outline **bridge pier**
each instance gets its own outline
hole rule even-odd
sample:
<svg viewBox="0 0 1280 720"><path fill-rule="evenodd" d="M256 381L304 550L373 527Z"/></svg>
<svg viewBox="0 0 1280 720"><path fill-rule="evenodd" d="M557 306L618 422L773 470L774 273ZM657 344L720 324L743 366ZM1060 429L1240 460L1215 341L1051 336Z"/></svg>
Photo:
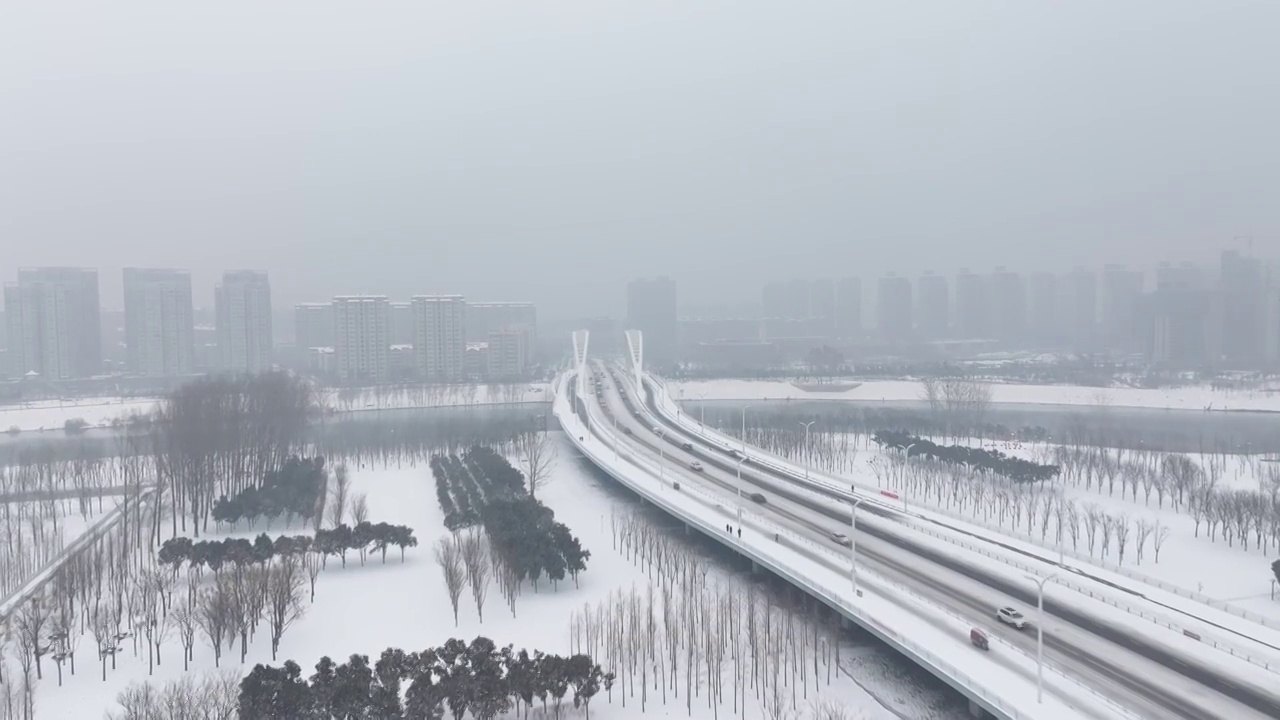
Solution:
<svg viewBox="0 0 1280 720"><path fill-rule="evenodd" d="M987 717L985 711L974 700L970 699L969 702L969 713L971 717L981 720L983 718Z"/></svg>
<svg viewBox="0 0 1280 720"><path fill-rule="evenodd" d="M753 575L759 574L759 565L755 560L751 560L751 571Z"/></svg>

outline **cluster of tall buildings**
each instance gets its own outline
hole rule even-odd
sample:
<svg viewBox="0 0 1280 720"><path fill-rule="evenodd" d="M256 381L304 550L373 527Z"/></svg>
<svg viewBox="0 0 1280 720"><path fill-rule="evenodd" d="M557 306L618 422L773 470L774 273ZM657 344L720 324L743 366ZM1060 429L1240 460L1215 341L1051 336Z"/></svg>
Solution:
<svg viewBox="0 0 1280 720"><path fill-rule="evenodd" d="M341 382L356 383L416 378L450 382L468 379L516 379L526 377L535 363L537 312L530 302L469 302L460 295L421 295L404 302L390 302L386 296L339 296L326 303L305 303L295 306L295 352L277 352L270 281L263 271L228 271L214 287L212 317L205 319L194 304L190 272L170 269L126 268L123 272L123 313L102 312L97 270L51 267L19 270L16 282L5 283L3 320L0 324L0 377L57 382L88 379L102 376L174 379L206 372L260 372L281 364L311 370Z"/></svg>
<svg viewBox="0 0 1280 720"><path fill-rule="evenodd" d="M877 279L866 304L862 282L856 277L789 280L764 284L758 306L676 307L675 283L667 278L634 281L628 286L626 327L644 329L647 361L660 364L677 360L758 367L793 359L819 344L834 344L855 355L890 354L921 357L1000 350L1083 353L1143 359L1150 365L1178 369L1280 369L1280 273L1259 258L1237 251L1226 251L1216 267L1163 263L1150 272L1112 264L1097 270L1079 268L1062 273L1040 272L1025 274L1000 266L987 273L964 269L952 276L926 272L914 278L891 273ZM593 333L593 344L621 333L606 317L584 321L601 332Z"/></svg>
<svg viewBox="0 0 1280 720"><path fill-rule="evenodd" d="M296 348L309 369L347 384L383 382L394 379L414 378L435 382L458 382L473 378L499 380L526 378L535 363L537 315L533 302L468 302L462 295L419 295L406 302L392 302L386 295L347 295L334 297L329 303L305 303L295 306Z"/></svg>
<svg viewBox="0 0 1280 720"><path fill-rule="evenodd" d="M48 267L19 270L17 281L4 284L4 373L11 377L55 381L79 380L119 371L138 377L174 378L211 370L256 372L272 366L272 324L269 282L265 273L249 271L227 272L215 289L216 338L199 342L190 275L182 270L127 268L123 271L123 331L118 340L104 344L104 337L117 337L115 315L101 310L97 270L82 268ZM117 344L123 347L123 367L111 367L106 359L115 355Z"/></svg>

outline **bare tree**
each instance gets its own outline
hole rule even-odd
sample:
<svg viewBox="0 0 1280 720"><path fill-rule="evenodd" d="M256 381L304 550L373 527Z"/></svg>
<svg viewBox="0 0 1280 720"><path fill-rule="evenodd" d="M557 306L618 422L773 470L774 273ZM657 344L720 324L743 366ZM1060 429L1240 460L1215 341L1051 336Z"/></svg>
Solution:
<svg viewBox="0 0 1280 720"><path fill-rule="evenodd" d="M351 513L352 525L354 526L367 521L369 516L369 509L366 493L361 493L354 496L351 508Z"/></svg>
<svg viewBox="0 0 1280 720"><path fill-rule="evenodd" d="M284 555L268 569L267 592L267 614L271 632L273 662L276 658L281 637L286 629L304 614L304 608L302 604L303 581L296 556Z"/></svg>
<svg viewBox="0 0 1280 720"><path fill-rule="evenodd" d="M483 623L483 607L487 594L491 568L489 561L489 543L486 535L475 527L462 540L461 552L468 581L471 587L479 618Z"/></svg>
<svg viewBox="0 0 1280 720"><path fill-rule="evenodd" d="M50 607L47 599L41 595L37 595L19 609L16 626L21 653L29 654L34 661L37 679L42 679L41 659L50 649L45 643L44 634L50 620Z"/></svg>
<svg viewBox="0 0 1280 720"><path fill-rule="evenodd" d="M197 618L194 612L185 605L180 605L173 610L172 615L176 633L183 647L184 672L189 669L189 662L193 657L193 650L197 625Z"/></svg>
<svg viewBox="0 0 1280 720"><path fill-rule="evenodd" d="M1157 521L1154 531L1153 539L1154 559L1158 565L1161 548L1170 532L1169 528L1161 524Z"/></svg>
<svg viewBox="0 0 1280 720"><path fill-rule="evenodd" d="M335 528L343 523L346 516L348 500L350 492L350 481L348 469L345 464L339 464L334 469L333 482L330 491L330 501L328 506L329 522L330 526Z"/></svg>
<svg viewBox="0 0 1280 720"><path fill-rule="evenodd" d="M227 580L220 578L215 586L202 592L197 607L197 623L212 647L215 657L215 667L219 666L224 642L231 633L235 608L234 591Z"/></svg>
<svg viewBox="0 0 1280 720"><path fill-rule="evenodd" d="M455 538L447 537L442 539L436 544L435 553L437 561L441 567L452 607L456 626L458 622L459 601L466 579L464 572L463 555Z"/></svg>
<svg viewBox="0 0 1280 720"><path fill-rule="evenodd" d="M550 482L556 459L556 449L549 435L534 429L529 429L517 435L515 440L520 466L524 473L529 486L530 497L536 497L537 490Z"/></svg>
<svg viewBox="0 0 1280 720"><path fill-rule="evenodd" d="M314 603L316 581L319 573L323 566L324 555L313 547L303 555L302 562L307 575L310 592L310 601Z"/></svg>

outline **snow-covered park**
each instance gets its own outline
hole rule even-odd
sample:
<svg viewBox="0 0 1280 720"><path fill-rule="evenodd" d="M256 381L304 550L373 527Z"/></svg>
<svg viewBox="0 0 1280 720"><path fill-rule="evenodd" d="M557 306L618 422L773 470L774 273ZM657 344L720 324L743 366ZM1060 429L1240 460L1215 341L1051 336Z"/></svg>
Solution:
<svg viewBox="0 0 1280 720"><path fill-rule="evenodd" d="M960 718L964 712L942 691L921 688L883 663L883 650L837 642L832 627L811 625L807 612L779 601L769 590L733 568L686 547L683 536L671 534L630 499L603 483L563 439L555 440L557 460L537 495L591 552L588 568L575 582L523 586L511 609L495 578L491 579L482 622L471 590L463 592L455 623L449 594L432 547L449 534L427 463L393 463L350 467L350 497L365 496L368 519L414 528L419 545L406 550L403 563L394 548L384 564L373 554L366 561L330 559L316 579L314 602L304 602L302 615L281 637L277 666L287 658L300 663L305 677L324 654L340 663L353 653L368 654L372 662L388 646L411 650L438 646L453 637L468 640L483 635L502 645L567 655L595 645L599 662L620 676L609 693L602 690L590 707L593 718L629 718L643 715L768 718L785 708L795 716L831 718ZM117 639L118 650L99 661L93 630L84 627L73 677L68 663L61 670L61 686L49 657L35 691L36 718L98 717L134 682L160 683L213 675L216 657L197 628L188 670L184 671L184 633L169 619L152 653L141 630ZM782 665L787 684L770 706L769 694L751 686L746 622L748 602L756 613L772 612L773 641L759 641L774 660L793 652L806 659ZM273 659L266 622L250 638L242 663L238 639L223 646L218 663L228 682ZM698 581L674 593L653 568L655 551L686 564ZM675 651L674 661L631 665L617 648L641 646L650 637L663 652ZM219 531L200 539L252 538L262 527ZM174 584L172 614L188 590L185 577ZM599 635L616 627L621 634L608 654ZM6 687L21 675L11 647ZM276 526L270 534L305 534L305 528ZM653 677L641 667L663 668L664 678ZM558 712L566 717L584 713L567 705ZM213 581L207 572L198 582L205 588Z"/></svg>

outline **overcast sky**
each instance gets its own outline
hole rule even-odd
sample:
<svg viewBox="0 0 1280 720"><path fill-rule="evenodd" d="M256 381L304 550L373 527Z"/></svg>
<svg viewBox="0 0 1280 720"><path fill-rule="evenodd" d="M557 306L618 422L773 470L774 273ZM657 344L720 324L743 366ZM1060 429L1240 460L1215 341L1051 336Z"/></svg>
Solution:
<svg viewBox="0 0 1280 720"><path fill-rule="evenodd" d="M339 294L461 292L479 299L533 299L554 319L620 311L627 278L666 273L678 279L683 301L757 298L760 282L775 278L1009 266L1029 270L1155 259L1208 259L1239 235L1251 237L1258 252L1275 256L1280 221L1280 2L1231 0L1057 0L554 2L40 2L0 5L0 278L12 281L19 266L69 264L100 267L104 307L119 306L122 265L190 267L200 306L225 267L270 270L277 306Z"/></svg>

